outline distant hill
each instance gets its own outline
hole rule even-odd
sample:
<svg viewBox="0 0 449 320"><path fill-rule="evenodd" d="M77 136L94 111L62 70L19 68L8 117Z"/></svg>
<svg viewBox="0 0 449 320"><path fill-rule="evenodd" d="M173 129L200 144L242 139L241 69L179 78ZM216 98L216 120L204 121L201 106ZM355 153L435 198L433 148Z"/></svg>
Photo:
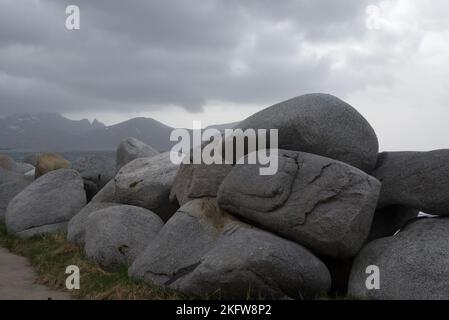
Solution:
<svg viewBox="0 0 449 320"><path fill-rule="evenodd" d="M173 128L151 118L135 118L110 126L106 126L96 119L91 123L87 119L79 120L70 120L57 113L39 113L37 114L16 114L0 119L0 149L10 149L28 151L54 151L115 150L120 141L128 137L134 137L161 151L167 151L174 143L169 140L170 134ZM233 127L235 123L211 126L208 128L216 128L220 130Z"/></svg>
<svg viewBox="0 0 449 320"><path fill-rule="evenodd" d="M142 141L160 151L164 151L169 150L173 143L169 139L173 128L151 118L134 118L115 125L102 127L88 131L78 137L79 141L73 143L81 150L115 150L120 141L128 137L133 137Z"/></svg>

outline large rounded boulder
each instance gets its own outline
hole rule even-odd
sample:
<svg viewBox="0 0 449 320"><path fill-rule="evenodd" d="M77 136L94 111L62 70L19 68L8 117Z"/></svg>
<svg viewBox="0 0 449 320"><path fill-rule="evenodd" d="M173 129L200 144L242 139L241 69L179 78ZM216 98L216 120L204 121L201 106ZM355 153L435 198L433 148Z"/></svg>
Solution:
<svg viewBox="0 0 449 320"><path fill-rule="evenodd" d="M116 162L117 171L125 165L135 159L140 158L146 158L155 156L159 154L159 152L138 139L130 137L122 141L117 147Z"/></svg>
<svg viewBox="0 0 449 320"><path fill-rule="evenodd" d="M283 149L300 151L315 154L342 161L369 173L375 168L378 150L378 140L373 129L360 113L348 104L334 96L326 94L307 94L274 105L254 114L236 126L242 129L279 129L279 148Z"/></svg>
<svg viewBox="0 0 449 320"><path fill-rule="evenodd" d="M261 164L251 164L245 159L244 164L236 165L226 177L220 187L217 198L220 208L236 215L249 222L294 241L309 248L314 252L326 256L346 258L356 254L368 236L381 186L378 180L351 165L328 158L296 151L278 150L278 154L271 160L277 162L279 170L273 175L260 175Z"/></svg>
<svg viewBox="0 0 449 320"><path fill-rule="evenodd" d="M18 173L10 171L5 170L0 168L0 221L4 221L7 207L11 200L31 183L32 181L28 178Z"/></svg>
<svg viewBox="0 0 449 320"><path fill-rule="evenodd" d="M379 199L379 207L384 207L392 205L400 205L412 208L417 209L428 214L436 215L449 216L449 149L426 152L385 152L380 154L375 170L373 174L382 184L381 193Z"/></svg>
<svg viewBox="0 0 449 320"><path fill-rule="evenodd" d="M410 223L400 232L394 236L379 239L370 243L363 248L354 261L349 282L349 295L361 299L400 300L433 300L440 299L449 300L449 218L423 218Z"/></svg>
<svg viewBox="0 0 449 320"><path fill-rule="evenodd" d="M68 224L67 235L68 240L79 245L84 245L85 241L85 232L89 215L94 212L114 206L121 205L114 203L92 202L87 205L79 212L75 216L71 218Z"/></svg>
<svg viewBox="0 0 449 320"><path fill-rule="evenodd" d="M191 296L241 299L254 298L312 298L326 294L330 287L330 275L324 264L305 248L295 243L251 226L237 220L218 208L215 199L203 198L188 202L166 223L155 240L150 243L129 269L129 275L134 279L156 284L178 290Z"/></svg>
<svg viewBox="0 0 449 320"><path fill-rule="evenodd" d="M115 178L115 186L105 186L113 193L114 201L110 201L142 207L150 210L158 214L165 222L178 208L169 201L169 196L179 165L172 163L170 159L170 153L168 152L149 158L139 158L132 161L123 167L117 174Z"/></svg>
<svg viewBox="0 0 449 320"><path fill-rule="evenodd" d="M20 236L26 237L38 234L51 233L66 230L68 221L86 204L86 197L83 185L83 181L78 172L70 169L59 169L61 170L51 171L33 182L13 198L9 204L6 211L5 220L8 232L16 234Z"/></svg>
<svg viewBox="0 0 449 320"><path fill-rule="evenodd" d="M85 242L85 250L88 257L99 264L107 270L116 270L123 266L130 265L135 259L156 236L163 225L162 221L157 215L150 211L142 208L126 205L120 205L118 206L113 206L94 212L89 215L86 223Z"/></svg>

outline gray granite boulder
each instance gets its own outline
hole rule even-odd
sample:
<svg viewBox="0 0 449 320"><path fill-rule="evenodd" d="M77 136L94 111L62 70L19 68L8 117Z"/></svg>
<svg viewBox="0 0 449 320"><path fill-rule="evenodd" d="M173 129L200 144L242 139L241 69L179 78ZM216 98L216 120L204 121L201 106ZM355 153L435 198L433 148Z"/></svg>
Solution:
<svg viewBox="0 0 449 320"><path fill-rule="evenodd" d="M7 171L1 180L0 178L0 221L4 221L7 207L11 200L31 183L31 180L12 172Z"/></svg>
<svg viewBox="0 0 449 320"><path fill-rule="evenodd" d="M363 248L354 261L349 282L349 295L360 299L403 300L432 300L436 299L449 300L449 218L422 218L408 224L404 229L395 236L378 239L370 243ZM368 266L377 266L379 270L379 289L368 290L366 284L367 280L369 285L372 279L366 279L374 273L367 273Z"/></svg>
<svg viewBox="0 0 449 320"><path fill-rule="evenodd" d="M449 215L449 149L426 152L385 152L380 154L378 160L375 172L372 174L381 181L382 185L381 193L379 199L379 206L383 207L391 205L401 205L406 207L415 208L428 214L437 215Z"/></svg>
<svg viewBox="0 0 449 320"><path fill-rule="evenodd" d="M135 159L140 158L146 158L156 156L159 152L138 139L130 137L122 141L119 145L117 149L116 160L116 165L117 171L125 165Z"/></svg>
<svg viewBox="0 0 449 320"><path fill-rule="evenodd" d="M168 152L149 158L139 158L132 161L119 170L115 178L115 185L114 202L142 207L150 210L156 213L165 221L175 212L178 207L169 202L169 195L179 166L172 163L170 159L170 153Z"/></svg>
<svg viewBox="0 0 449 320"><path fill-rule="evenodd" d="M71 218L68 224L67 233L67 239L70 241L75 243L79 245L84 245L85 241L85 232L87 220L90 214L97 211L114 206L121 205L114 203L93 203L91 202L79 211L75 216Z"/></svg>
<svg viewBox="0 0 449 320"><path fill-rule="evenodd" d="M193 199L208 197L216 197L219 187L226 176L232 170L233 166L228 164L213 164L209 165L203 164L181 164L173 184L170 195L170 201L176 202L181 206Z"/></svg>
<svg viewBox="0 0 449 320"><path fill-rule="evenodd" d="M326 293L330 286L330 275L324 264L305 248L297 244L241 222L220 210L213 199L203 198L188 202L167 222L156 238L135 261L129 270L129 275L136 280L141 280L179 290L184 293L195 296L245 299L246 298L312 298Z"/></svg>
<svg viewBox="0 0 449 320"><path fill-rule="evenodd" d="M374 215L370 233L367 240L369 242L376 239L384 237L392 236L399 230L409 221L419 216L419 210L404 207L397 205L391 206L376 210Z"/></svg>
<svg viewBox="0 0 449 320"><path fill-rule="evenodd" d="M373 170L376 163L378 148L378 141L374 130L361 114L348 104L334 96L326 94L307 94L274 105L256 113L236 126L243 129L279 129L279 144L277 148L311 153L342 161L369 173Z"/></svg>
<svg viewBox="0 0 449 320"><path fill-rule="evenodd" d="M293 151L278 150L278 172L273 175L259 175L260 165L243 164L235 166L221 184L217 197L220 208L234 214L255 225L259 226L296 242L307 247L317 254L335 257L350 257L356 254L368 236L380 189L380 182L358 169L338 161L311 154Z"/></svg>
<svg viewBox="0 0 449 320"><path fill-rule="evenodd" d="M85 250L88 257L99 264L104 268L108 270L116 270L123 266L130 265L134 260L157 235L163 224L162 220L155 214L148 210L133 206L123 205L109 207L89 214L86 224L85 241Z"/></svg>
<svg viewBox="0 0 449 320"><path fill-rule="evenodd" d="M47 233L44 227L50 225L57 225L67 223L86 203L86 197L83 186L83 181L78 172L70 169L61 169L52 171L37 179L29 185L12 199L7 208L5 219L8 232L16 234L29 234L37 230L43 230Z"/></svg>

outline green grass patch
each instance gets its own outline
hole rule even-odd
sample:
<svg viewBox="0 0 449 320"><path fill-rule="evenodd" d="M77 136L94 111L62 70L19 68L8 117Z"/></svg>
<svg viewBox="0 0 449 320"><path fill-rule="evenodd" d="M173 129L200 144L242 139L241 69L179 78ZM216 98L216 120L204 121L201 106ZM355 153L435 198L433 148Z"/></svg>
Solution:
<svg viewBox="0 0 449 320"><path fill-rule="evenodd" d="M11 235L7 233L6 226L0 222L0 246L5 248L15 254L28 258L31 264L35 269L38 275L37 282L53 289L66 291L65 282L68 275L65 272L67 266L72 265L78 266L80 270L80 289L69 291L73 298L80 299L180 299L184 298L180 294L167 289L142 283L133 282L127 275L127 268L124 268L118 272L108 272L104 270L96 264L88 260L81 248L67 241L65 235L61 234L42 236L37 236L26 239L22 239Z"/></svg>

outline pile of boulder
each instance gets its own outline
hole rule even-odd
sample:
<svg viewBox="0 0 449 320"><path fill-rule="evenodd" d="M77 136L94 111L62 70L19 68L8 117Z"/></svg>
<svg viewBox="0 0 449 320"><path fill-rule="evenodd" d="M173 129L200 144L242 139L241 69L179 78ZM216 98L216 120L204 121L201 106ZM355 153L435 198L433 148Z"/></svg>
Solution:
<svg viewBox="0 0 449 320"><path fill-rule="evenodd" d="M312 299L336 294L361 299L449 299L449 217L449 171L449 149L426 152L379 152L375 131L357 110L336 97L325 94L308 94L285 101L258 112L237 125L241 129L278 129L279 139L276 154L278 169L274 175L259 175L262 165L244 162L222 164L173 164L169 152L161 153L133 138L125 139L117 148L116 159L86 158L72 164L57 155L38 155L20 164L5 156L0 156L0 214L9 232L24 237L65 231L68 239L84 248L87 256L107 270L114 271L126 266L132 279L170 288L195 297L235 299L239 298ZM434 216L421 217L420 211Z"/></svg>

